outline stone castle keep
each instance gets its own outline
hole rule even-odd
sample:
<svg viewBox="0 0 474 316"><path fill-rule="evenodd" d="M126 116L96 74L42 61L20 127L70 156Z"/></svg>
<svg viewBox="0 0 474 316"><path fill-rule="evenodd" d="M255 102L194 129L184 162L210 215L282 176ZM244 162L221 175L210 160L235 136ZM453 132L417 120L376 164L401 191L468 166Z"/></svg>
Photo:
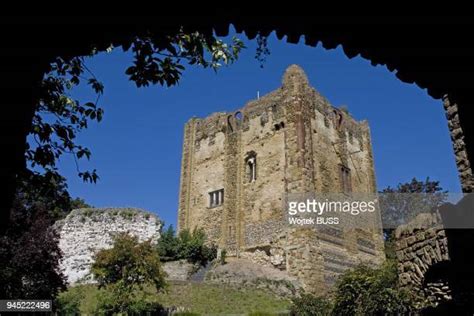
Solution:
<svg viewBox="0 0 474 316"><path fill-rule="evenodd" d="M370 133L368 123L355 121L345 110L334 107L310 85L301 67L292 64L286 71L280 88L256 100L251 101L241 109L232 113L218 112L204 119L193 118L185 125L179 203L178 230L200 227L205 230L210 241L215 243L230 256L249 259L255 262L283 270L300 281L307 290L321 292L330 287L341 272L361 262L379 263L384 260L381 232L370 232L359 228L346 234L331 226L320 232L312 228L290 228L286 223L285 194L310 192L375 193L376 187Z"/></svg>

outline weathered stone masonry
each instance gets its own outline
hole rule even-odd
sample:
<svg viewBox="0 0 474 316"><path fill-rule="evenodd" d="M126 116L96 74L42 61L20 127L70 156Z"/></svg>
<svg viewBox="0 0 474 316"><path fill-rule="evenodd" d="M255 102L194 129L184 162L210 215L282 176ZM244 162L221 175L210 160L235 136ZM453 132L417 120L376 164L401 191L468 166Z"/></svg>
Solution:
<svg viewBox="0 0 474 316"><path fill-rule="evenodd" d="M218 112L204 119L194 118L185 125L179 204L178 229L203 227L211 240L226 250L229 256L243 257L287 271L291 275L298 277L307 289L318 292L333 284L337 275L361 261L378 262L384 259L381 232L368 232L360 230L341 235L339 231L328 229L324 232L317 232L313 229L287 228L284 206L285 195L289 193L323 192L330 193L341 192L346 188L359 193L375 193L376 187L369 127L366 121L357 122L345 111L334 107L310 85L302 69L294 65L288 68L283 77L282 87L256 100L251 101L243 108L233 113ZM223 198L215 198L218 190L223 190ZM346 175L343 180L341 170L345 170Z"/></svg>
<svg viewBox="0 0 474 316"><path fill-rule="evenodd" d="M63 220L59 221L55 224L60 236L59 247L63 253L63 257L60 265L69 283L72 284L79 282L90 282L92 278L90 270L94 254L99 250L112 247L113 235L124 232L138 237L140 241L151 240L156 243L160 237L161 221L153 214L139 209L131 208L87 208L74 210Z"/></svg>
<svg viewBox="0 0 474 316"><path fill-rule="evenodd" d="M446 117L448 121L448 127L450 131L451 138L460 180L463 192L465 193L474 192L474 178L473 171L467 152L466 145L464 139L464 134L460 123L457 104L451 102L446 95L443 99L443 104L445 109Z"/></svg>
<svg viewBox="0 0 474 316"><path fill-rule="evenodd" d="M444 278L430 280L428 272L438 265L444 264L449 261L448 241L447 236L438 213L424 213L419 215L409 223L401 226L396 229L396 250L400 283L404 287L409 288L420 296L427 299L433 303L450 300L451 298L451 291L449 282Z"/></svg>
<svg viewBox="0 0 474 316"><path fill-rule="evenodd" d="M450 249L456 241L448 239L449 231L445 230L439 216L432 214L420 214L416 219L404 226L398 228L396 236L398 267L400 275L400 281L403 286L411 289L432 303L436 303L451 300L452 285L447 281L448 277L447 268L438 276L439 280L429 280L431 271L442 265L446 266L451 265L451 269L455 269L451 264ZM471 164L468 156L464 139L464 134L460 124L457 104L451 102L448 96L444 96L443 102L454 151L458 171L463 193L470 193L474 191L474 178Z"/></svg>

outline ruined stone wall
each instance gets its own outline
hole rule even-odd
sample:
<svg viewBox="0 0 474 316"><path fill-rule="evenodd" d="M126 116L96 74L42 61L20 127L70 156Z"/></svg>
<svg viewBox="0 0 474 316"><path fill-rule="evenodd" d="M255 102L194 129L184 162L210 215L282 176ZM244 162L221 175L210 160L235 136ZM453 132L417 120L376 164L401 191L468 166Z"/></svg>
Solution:
<svg viewBox="0 0 474 316"><path fill-rule="evenodd" d="M64 255L60 265L69 283L73 284L80 281L87 282L91 282L90 268L93 261L93 256L98 250L110 248L112 244L112 237L118 233L125 232L138 237L140 241L151 240L156 243L160 236L160 229L162 224L159 220L156 215L139 209L129 208L88 208L73 210L65 219L57 222L56 227L60 235L59 246Z"/></svg>
<svg viewBox="0 0 474 316"><path fill-rule="evenodd" d="M457 166L462 189L464 193L474 192L474 175L472 166L468 156L462 128L460 124L457 104L451 102L446 95L443 99L443 103L445 111L454 151Z"/></svg>
<svg viewBox="0 0 474 316"><path fill-rule="evenodd" d="M332 193L341 192L340 165L344 165L351 170L352 175L350 179L353 192L376 192L375 179L369 128L367 122L357 122L347 113L333 107L310 86L304 72L298 66L291 66L284 75L282 87L256 100L251 101L238 111L231 113L216 113L204 119L192 119L186 124L183 154L179 216L179 229L201 227L205 229L211 241L226 249L228 255L246 258L263 265L269 265L285 271L301 280L304 288L317 292L333 284L335 279L340 273L362 261L380 263L384 258L381 231L367 233L364 229L348 232L333 230L318 233L313 229L289 229L286 221L285 198L288 193L323 192ZM224 189L224 205L210 207L209 192ZM256 181L250 181L246 161L247 155L256 155Z"/></svg>
<svg viewBox="0 0 474 316"><path fill-rule="evenodd" d="M405 287L410 288L422 297L435 304L452 299L450 285L447 281L450 272L435 267L445 263L450 262L448 244L447 232L443 229L438 215L432 214L422 214L406 225L398 227L396 231L396 249L400 283ZM462 190L465 194L474 191L474 180L472 167L467 154L463 131L460 124L457 104L451 102L448 96L443 97L443 103L450 133ZM438 280L428 280L430 273L434 269L438 269Z"/></svg>
<svg viewBox="0 0 474 316"><path fill-rule="evenodd" d="M240 244L246 248L256 247L269 244L281 232L283 217L283 198L285 191L285 128L281 128L281 123L285 121L283 107L277 105L271 106L272 102L266 98L258 102L264 110L256 112L244 111L247 115L246 124L242 133L242 157L251 152L256 152L257 170L257 176L255 182L250 182L247 175L243 169L242 190L240 199L243 203L241 209L242 217L240 235L241 239Z"/></svg>
<svg viewBox="0 0 474 316"><path fill-rule="evenodd" d="M332 107L326 99L313 90L311 128L308 132L312 135L311 143L312 147L313 165L315 192L334 193L342 191L342 182L340 170L341 165L350 169L351 175L350 180L352 191L358 193L376 193L376 186L372 150L369 127L367 121L357 122L345 111ZM318 231L319 247L323 262L323 268L324 282L330 286L334 284L337 277L347 269L352 268L361 262L372 264L382 263L383 257L383 241L381 237L381 230L369 231L369 227L379 227L376 216L370 218L365 216L364 218L357 218L355 223L356 230L342 230L337 227L326 227ZM344 220L355 220L350 217Z"/></svg>
<svg viewBox="0 0 474 316"><path fill-rule="evenodd" d="M397 228L395 234L396 240L396 252L398 264L399 278L402 286L410 289L432 303L437 303L451 299L451 292L449 283L447 281L447 271L444 271L445 280L442 274L440 279L428 280L426 278L430 270L436 269L436 266L449 261L448 240L445 231L442 226L439 214L435 213L421 213L414 220L407 224Z"/></svg>

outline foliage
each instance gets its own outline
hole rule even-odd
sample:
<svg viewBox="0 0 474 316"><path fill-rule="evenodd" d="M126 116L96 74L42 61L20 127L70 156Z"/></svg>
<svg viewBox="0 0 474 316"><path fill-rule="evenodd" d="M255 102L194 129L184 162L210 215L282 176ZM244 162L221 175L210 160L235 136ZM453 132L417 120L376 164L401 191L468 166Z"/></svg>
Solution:
<svg viewBox="0 0 474 316"><path fill-rule="evenodd" d="M17 178L17 188L10 214L10 220L8 228L0 237L0 297L9 298L53 298L58 291L65 286L65 278L59 270L59 264L62 254L58 246L59 238L52 226L56 220L64 218L74 206L74 200L69 195L64 178L52 172L47 172L42 175L33 172L25 171Z"/></svg>
<svg viewBox="0 0 474 316"><path fill-rule="evenodd" d="M300 297L296 297L292 299L292 305L290 309L291 315L300 316L327 316L331 315L332 308L332 304L328 299L320 297L315 296L307 293L303 293Z"/></svg>
<svg viewBox="0 0 474 316"><path fill-rule="evenodd" d="M115 236L112 248L100 250L95 256L91 270L100 286L120 284L119 285L125 288L131 288L135 286L140 286L148 283L154 285L157 290L161 289L165 286L164 273L161 266L159 255L155 248L150 241L139 243L137 237L123 233Z"/></svg>
<svg viewBox="0 0 474 316"><path fill-rule="evenodd" d="M124 287L123 284L117 283L109 285L100 289L96 298L97 302L92 314L97 315L114 315L118 314L135 315L140 315L159 312L163 310L162 306L156 299L157 290L152 287L141 287L137 286L129 287Z"/></svg>
<svg viewBox="0 0 474 316"><path fill-rule="evenodd" d="M75 286L67 289L67 291L61 292L57 297L54 305L59 315L77 315L81 314L81 305L86 299L88 293L92 293L91 288L84 286ZM93 288L95 295L96 293L95 288Z"/></svg>
<svg viewBox="0 0 474 316"><path fill-rule="evenodd" d="M73 199L72 199L70 203L71 207L71 209L91 208L93 207L87 203L86 202L84 199L78 197Z"/></svg>
<svg viewBox="0 0 474 316"><path fill-rule="evenodd" d="M162 269L158 252L150 241L139 243L137 237L123 233L115 236L112 248L100 250L95 256L91 270L102 291L98 297L97 313L102 314L121 313L138 314L160 310L161 306L152 299L161 290L166 286L164 278L165 274Z"/></svg>
<svg viewBox="0 0 474 316"><path fill-rule="evenodd" d="M362 265L343 274L337 281L333 312L334 315L397 315L410 313L414 308L413 300L408 293L398 287L398 279L396 267L393 262L387 262L380 268L375 269Z"/></svg>
<svg viewBox="0 0 474 316"><path fill-rule="evenodd" d="M17 179L17 188L15 196L15 203L17 212L21 212L25 216L32 215L37 207L47 209L53 220L62 219L73 209L77 199L72 199L67 190L67 186L64 178L52 172L47 172L43 175L25 170Z"/></svg>
<svg viewBox="0 0 474 316"><path fill-rule="evenodd" d="M171 224L162 234L157 246L158 251L162 260L165 261L169 261L185 259L194 263L199 263L202 265L206 265L206 263L215 259L217 254L217 249L214 245L206 246L206 237L205 232L201 229L195 229L191 234L189 230L182 230L177 237Z"/></svg>
<svg viewBox="0 0 474 316"><path fill-rule="evenodd" d="M288 309L290 302L284 299L275 296L266 291L246 288L239 289L223 284L189 283L170 284L166 291L155 292L152 286L144 286L143 289L134 288L132 297L137 298L132 301L134 311L141 310L140 315L145 315L152 310L160 310L160 305L166 308L181 307L188 312L179 312L175 315L243 314L250 313L254 315L272 315L283 312ZM99 288L95 285L90 284L71 287L59 295L55 305L58 306L58 315L103 315L111 312L112 302L119 300L108 286ZM132 315L132 308L127 311ZM144 310L141 306L147 306Z"/></svg>
<svg viewBox="0 0 474 316"><path fill-rule="evenodd" d="M101 122L104 110L96 105L103 92L103 86L87 67L85 63L85 57L76 57L68 60L57 58L51 63L50 71L45 76L41 84L41 94L36 105L29 137L30 141L27 145L26 158L32 168L59 176L56 165L59 158L65 153L72 154L77 164L77 159L85 158L89 159L91 154L89 149L80 145L76 144L75 140L78 133L87 128L91 121ZM82 80L92 88L96 95L92 101L82 103L71 96L73 88L79 85ZM79 176L85 181L96 182L98 177L95 171L81 172L77 166Z"/></svg>
<svg viewBox="0 0 474 316"><path fill-rule="evenodd" d="M37 172L41 171L59 176L56 164L59 158L64 154L71 154L75 161L78 174L85 182L96 182L99 178L95 169L91 171L80 171L78 160L85 158L90 160L91 152L88 148L77 143L77 135L89 126L91 122L101 122L105 110L97 105L104 90L104 86L89 69L86 64L86 58L98 53L94 49L89 56L85 56L69 58L57 58L50 64L50 70L42 80L39 99L36 105L25 156L30 166ZM233 38L229 44L211 35L204 35L197 32L186 32L179 30L175 35L154 34L133 38L122 46L125 51L131 48L134 57L133 65L126 69L126 75L139 87L154 84L173 86L179 83L182 73L185 69L184 64L200 66L216 70L224 64L231 64L237 59L240 52L244 47L243 43L237 38ZM83 82L91 88L94 94L92 99L84 102L74 99L73 95L74 89Z"/></svg>
<svg viewBox="0 0 474 316"><path fill-rule="evenodd" d="M385 227L395 227L401 224L407 223L411 218L420 213L427 212L431 212L435 210L447 200L447 192L442 190L438 181L432 181L428 178L424 181L418 181L415 177L410 182L398 184L397 188L388 187L381 191L379 202L380 203L382 218Z"/></svg>
<svg viewBox="0 0 474 316"><path fill-rule="evenodd" d="M0 238L0 297L6 299L52 299L59 291L65 287L65 279L59 269L59 264L62 254L58 245L59 236L51 225L53 220L49 212L40 204L30 206L27 211L19 199L15 199L12 210L10 224L6 232Z"/></svg>
<svg viewBox="0 0 474 316"><path fill-rule="evenodd" d="M127 69L126 74L129 75L130 80L134 81L138 87L153 84L172 86L178 83L184 69L183 60L190 65L196 65L216 70L224 64L229 64L236 61L241 50L244 46L242 41L234 36L230 45L213 36L206 36L198 32L193 32L187 33L181 29L177 34L163 38L148 36L137 38L132 42L132 50L134 54L134 64ZM124 46L124 50L128 49Z"/></svg>
<svg viewBox="0 0 474 316"><path fill-rule="evenodd" d="M395 229L398 225L405 224L415 215L424 212L431 212L437 208L447 200L447 192L443 190L438 181L432 181L428 178L424 181L420 181L414 178L409 182L399 183L396 188L388 187L379 192L379 199L381 210L384 229L385 249L386 255L388 259L395 259L395 242L394 233Z"/></svg>
<svg viewBox="0 0 474 316"><path fill-rule="evenodd" d="M156 298L157 294L153 287L147 286L141 289L134 288L132 294L125 297L122 296L115 286L108 286L100 288L94 285L79 285L70 288L59 294L55 302L58 315L108 315L118 313L125 311L129 314L138 315L146 314L153 312L161 311L162 307ZM131 297L127 304L126 308L120 309L118 302L123 302Z"/></svg>
<svg viewBox="0 0 474 316"><path fill-rule="evenodd" d="M175 236L175 230L171 224L167 229L161 232L160 238L158 242L157 247L160 257L162 261L168 261L177 260L180 244L179 238Z"/></svg>
<svg viewBox="0 0 474 316"><path fill-rule="evenodd" d="M226 257L227 253L226 249L222 249L220 256L220 264L223 265L226 263Z"/></svg>

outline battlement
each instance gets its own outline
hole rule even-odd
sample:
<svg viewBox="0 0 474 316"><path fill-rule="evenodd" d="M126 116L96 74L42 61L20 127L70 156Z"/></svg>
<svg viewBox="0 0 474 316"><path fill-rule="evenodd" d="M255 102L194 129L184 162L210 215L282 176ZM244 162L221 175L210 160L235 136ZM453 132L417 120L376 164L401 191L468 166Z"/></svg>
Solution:
<svg viewBox="0 0 474 316"><path fill-rule="evenodd" d="M214 140L218 133L226 134L238 131L245 132L249 131L250 121L258 119L263 127L268 123L280 124L285 121L285 117L288 113L286 106L289 98L297 96L306 100L305 106L309 108L309 111L318 111L317 119L323 120L325 128L331 128L340 130L344 130L347 135L347 139L351 144L354 139L363 143L369 132L368 122L364 121L357 121L345 110L335 107L315 89L309 85L308 80L302 69L299 66L293 65L288 68L283 77L281 87L257 99L250 100L241 108L231 112L216 112L204 118L193 118L188 121L186 126L192 125L195 132L195 143L196 149L201 148L201 142L207 142L208 147L215 144Z"/></svg>

